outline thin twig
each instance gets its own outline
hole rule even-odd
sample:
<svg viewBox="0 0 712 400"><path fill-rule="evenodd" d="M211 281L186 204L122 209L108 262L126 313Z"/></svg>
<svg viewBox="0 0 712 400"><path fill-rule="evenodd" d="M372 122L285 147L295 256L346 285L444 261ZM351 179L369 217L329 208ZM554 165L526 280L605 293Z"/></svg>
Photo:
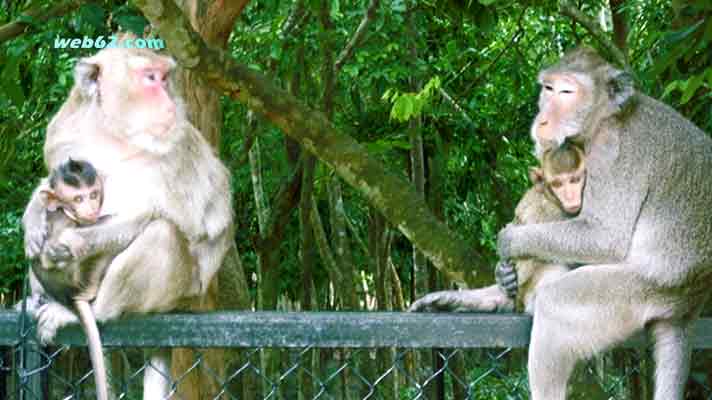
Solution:
<svg viewBox="0 0 712 400"><path fill-rule="evenodd" d="M472 81L465 91L465 92L469 92L474 87L483 79L487 76L487 72L495 65L497 64L500 59L509 49L516 41L518 37L524 33L524 29L522 25L521 26L521 21L527 11L526 7L521 13L518 19L517 23L518 27L517 31L513 34L510 40L504 48L500 52L490 64L482 71L476 79Z"/></svg>
<svg viewBox="0 0 712 400"><path fill-rule="evenodd" d="M474 129L475 125L473 121L462 107L442 88L439 88L439 91L443 98L457 111L461 113L463 118Z"/></svg>
<svg viewBox="0 0 712 400"><path fill-rule="evenodd" d="M293 30L301 29L300 27L305 20L307 14L304 4L304 0L298 0L295 5L292 11L284 22L281 28L281 32L280 36L284 39L291 34Z"/></svg>
<svg viewBox="0 0 712 400"><path fill-rule="evenodd" d="M336 75L353 54L355 48L358 46L365 35L368 26L375 17L377 8L381 0L371 0L369 5L359 26L350 40L338 57L334 65L334 70Z"/></svg>
<svg viewBox="0 0 712 400"><path fill-rule="evenodd" d="M599 26L594 20L590 18L575 6L571 4L569 0L561 0L560 5L560 13L571 18L576 22L582 25L599 43L604 49L613 59L613 61L626 69L630 68L625 55L613 42L609 37Z"/></svg>
<svg viewBox="0 0 712 400"><path fill-rule="evenodd" d="M242 154L240 158L237 163L237 166L241 166L246 164L249 159L249 154L255 142L257 135L257 118L254 114L254 112L250 110L247 114L247 127L245 131L245 135L244 144L242 150Z"/></svg>

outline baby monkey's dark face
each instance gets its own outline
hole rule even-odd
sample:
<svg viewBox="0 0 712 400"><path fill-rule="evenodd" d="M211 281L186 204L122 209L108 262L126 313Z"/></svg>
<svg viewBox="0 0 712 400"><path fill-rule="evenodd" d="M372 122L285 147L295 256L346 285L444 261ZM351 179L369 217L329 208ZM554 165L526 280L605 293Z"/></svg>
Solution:
<svg viewBox="0 0 712 400"><path fill-rule="evenodd" d="M97 178L93 185L82 184L77 187L73 187L62 182L58 182L54 192L57 203L57 207L61 207L67 215L81 225L95 224L100 216L101 207L103 202L103 184L101 179Z"/></svg>

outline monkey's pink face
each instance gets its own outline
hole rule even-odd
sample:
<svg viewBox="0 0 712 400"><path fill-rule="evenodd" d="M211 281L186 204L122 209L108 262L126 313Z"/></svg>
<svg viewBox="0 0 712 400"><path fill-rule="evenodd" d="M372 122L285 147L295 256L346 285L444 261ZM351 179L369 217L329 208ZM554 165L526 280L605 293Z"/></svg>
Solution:
<svg viewBox="0 0 712 400"><path fill-rule="evenodd" d="M570 215L578 214L581 210L586 177L585 171L582 168L577 171L568 173L563 173L557 174L547 180L547 185L553 194L559 201L564 212Z"/></svg>
<svg viewBox="0 0 712 400"><path fill-rule="evenodd" d="M545 73L539 78L542 86L539 101L539 110L532 127L532 138L544 149L560 145L566 137L574 136L579 133L585 114L580 110L585 110L588 97L586 77L582 77L577 74L551 73Z"/></svg>
<svg viewBox="0 0 712 400"><path fill-rule="evenodd" d="M159 139L168 133L174 128L177 118L177 108L169 89L169 77L173 65L163 58L150 59L142 56L134 56L125 60L124 71L121 75L117 71L110 71L100 79L103 106L106 113L127 123L123 133L130 137L136 135L144 135L148 134ZM112 72L118 73L112 76Z"/></svg>

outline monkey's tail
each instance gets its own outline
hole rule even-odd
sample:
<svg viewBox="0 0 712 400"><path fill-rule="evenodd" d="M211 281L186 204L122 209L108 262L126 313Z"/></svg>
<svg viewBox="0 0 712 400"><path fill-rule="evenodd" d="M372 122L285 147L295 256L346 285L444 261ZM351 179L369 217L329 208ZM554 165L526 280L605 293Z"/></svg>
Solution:
<svg viewBox="0 0 712 400"><path fill-rule="evenodd" d="M92 309L88 302L83 300L77 300L74 302L78 313L81 324L87 337L88 346L90 357L94 371L95 383L97 395L97 400L109 400L108 393L108 383L105 363L104 361L102 345L95 317Z"/></svg>

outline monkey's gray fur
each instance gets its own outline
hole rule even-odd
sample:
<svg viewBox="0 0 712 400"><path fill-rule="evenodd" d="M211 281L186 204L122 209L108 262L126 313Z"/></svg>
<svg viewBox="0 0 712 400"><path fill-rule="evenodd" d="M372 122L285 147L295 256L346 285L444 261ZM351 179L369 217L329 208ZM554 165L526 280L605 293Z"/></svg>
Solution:
<svg viewBox="0 0 712 400"><path fill-rule="evenodd" d="M542 102L533 132L536 139L550 128L559 144L568 136L584 143L588 173L582 211L578 217L561 222L507 227L499 233L498 250L501 258L534 257L566 263L592 264L568 273L542 289L537 295L529 357L529 375L533 400L557 400L565 398L566 383L576 362L617 344L645 328L654 336L656 372L655 400L681 400L689 370L691 326L708 296L712 260L712 139L671 108L634 90L629 76L605 63L588 48L569 53L555 66L542 72L542 79L554 80L563 75L591 79L593 93L583 93L578 107L565 124L549 126Z"/></svg>

